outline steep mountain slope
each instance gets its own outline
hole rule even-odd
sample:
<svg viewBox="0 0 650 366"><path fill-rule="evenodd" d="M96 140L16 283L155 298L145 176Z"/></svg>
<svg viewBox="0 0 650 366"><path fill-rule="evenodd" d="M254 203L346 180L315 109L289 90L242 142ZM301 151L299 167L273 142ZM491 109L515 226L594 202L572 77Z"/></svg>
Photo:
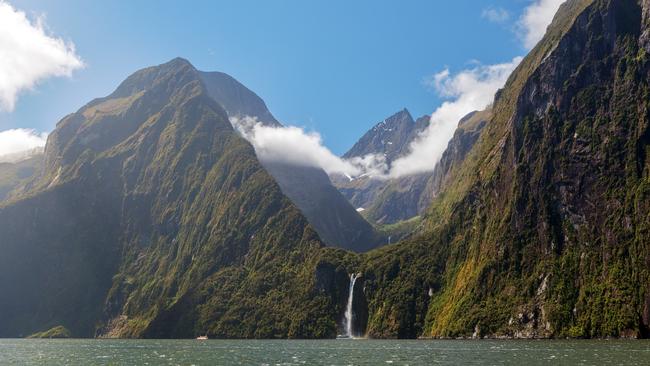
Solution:
<svg viewBox="0 0 650 366"><path fill-rule="evenodd" d="M200 334L227 337L320 337L336 335L335 305L314 287L313 269L322 245L316 233L257 161L253 148L234 131L225 112L209 95L197 71L186 61L178 58L166 64L139 71L123 82L111 96L95 100L61 121L50 136L45 151L44 171L21 196L0 207L0 337L24 336L61 325L74 336L105 336L150 337L193 337Z"/></svg>
<svg viewBox="0 0 650 366"><path fill-rule="evenodd" d="M364 272L369 318L368 332L371 336L392 337L438 336L585 337L624 336L647 337L650 333L650 234L650 151L650 110L648 103L650 68L646 47L650 46L650 2L630 0L570 0L563 5L542 42L524 60L495 99L492 117L474 148L430 209L427 219L428 232L409 241L368 253L365 261L353 270Z"/></svg>
<svg viewBox="0 0 650 366"><path fill-rule="evenodd" d="M278 183L283 191L302 212L326 244L360 252L369 250L385 243L385 241L332 184L326 173L320 168L297 166L279 162L261 159L262 164ZM231 118L248 116L255 118L266 126L277 127L283 126L273 116L261 98L233 78L225 74L216 72L201 72L200 75L210 95L223 106Z"/></svg>

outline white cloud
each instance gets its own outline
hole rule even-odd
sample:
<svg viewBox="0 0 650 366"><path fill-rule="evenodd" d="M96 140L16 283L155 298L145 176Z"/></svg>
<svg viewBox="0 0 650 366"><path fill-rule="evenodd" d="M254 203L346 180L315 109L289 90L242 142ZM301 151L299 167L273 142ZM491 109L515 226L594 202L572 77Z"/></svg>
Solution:
<svg viewBox="0 0 650 366"><path fill-rule="evenodd" d="M260 161L281 162L301 166L320 167L329 174L337 173L352 176L358 176L364 174L382 175L387 168L383 156L370 155L365 157L346 160L342 159L334 154L323 144L321 136L317 133L309 133L300 128L291 126L287 127L275 127L265 126L256 119L246 116L241 118L234 117L230 119L233 125L254 147Z"/></svg>
<svg viewBox="0 0 650 366"><path fill-rule="evenodd" d="M18 155L38 148L42 148L45 144L47 139L47 133L37 133L36 131L28 129L12 129L10 130L0 131L0 161L10 161Z"/></svg>
<svg viewBox="0 0 650 366"><path fill-rule="evenodd" d="M432 84L441 96L452 99L442 104L432 115L430 126L411 146L411 152L406 156L395 161L390 172L390 177L396 177L428 171L432 170L446 149L448 142L453 136L459 120L467 114L476 110L482 110L492 102L495 92L504 85L510 75L521 61L523 57L517 57L508 63L486 66L481 66L461 72L453 77L447 69L435 75L431 80ZM528 49L533 48L543 37L548 27L564 0L534 0L524 11L518 22L518 28L522 34L522 40ZM509 15L504 9L489 8L483 11L483 17L493 21L505 21Z"/></svg>
<svg viewBox="0 0 650 366"><path fill-rule="evenodd" d="M509 62L493 65L477 65L454 75L447 69L432 76L428 82L446 101L432 114L430 126L411 144L409 154L393 162L389 171L384 156L373 155L347 160L341 159L323 145L321 137L316 133L308 133L298 127L267 127L249 117L230 119L234 126L253 144L260 159L264 161L278 161L298 165L320 167L330 174L337 173L353 177L368 175L381 179L393 178L425 172L432 171L446 149L462 117L473 111L482 110L491 104L498 89L502 88L510 75L521 61L523 57L516 57ZM518 28L522 33L522 40L527 48L532 48L543 36L557 11L564 0L535 0L524 12L518 22ZM506 10L499 8L487 8L482 14L484 18L496 22L508 21L510 15Z"/></svg>
<svg viewBox="0 0 650 366"><path fill-rule="evenodd" d="M448 69L433 76L433 85L441 96L451 99L445 102L432 114L430 126L412 144L408 155L393 162L389 176L395 178L401 176L415 174L433 170L446 148L456 129L460 119L472 111L484 109L492 103L497 90L503 86L512 72L521 61L522 57L517 57L510 62L502 64L475 67L452 76Z"/></svg>
<svg viewBox="0 0 650 366"><path fill-rule="evenodd" d="M552 21L559 8L567 0L535 0L532 4L525 9L523 14L518 21L518 28L521 33L521 37L525 47L528 49L532 49L544 36L548 27Z"/></svg>
<svg viewBox="0 0 650 366"><path fill-rule="evenodd" d="M480 66L452 75L448 69L433 76L431 82L440 95L449 99L432 114L430 127L411 145L411 151L408 155L393 162L389 171L384 155L372 155L350 159L341 159L324 146L320 135L316 133L309 133L298 127L268 127L251 117L231 118L231 124L253 145L260 160L264 161L281 162L301 166L320 167L329 174L342 174L352 177L368 175L378 179L394 178L433 170L457 127L459 120L470 112L487 107L493 100L495 92L504 85L508 77L521 60L518 56L509 63L486 66Z"/></svg>
<svg viewBox="0 0 650 366"><path fill-rule="evenodd" d="M31 89L41 80L55 76L70 76L72 71L82 67L83 63L76 54L74 45L48 34L43 19L39 18L34 21L28 19L24 12L17 10L4 0L0 0L0 109L8 111L13 110L18 96L22 91Z"/></svg>
<svg viewBox="0 0 650 366"><path fill-rule="evenodd" d="M510 19L510 13L506 9L500 8L490 7L483 10L481 17L495 23L504 23Z"/></svg>

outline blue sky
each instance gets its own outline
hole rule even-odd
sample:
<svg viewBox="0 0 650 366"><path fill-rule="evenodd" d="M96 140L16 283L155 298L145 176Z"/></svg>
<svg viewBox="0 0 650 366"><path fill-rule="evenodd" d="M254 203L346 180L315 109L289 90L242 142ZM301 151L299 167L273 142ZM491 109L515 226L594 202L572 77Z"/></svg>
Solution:
<svg viewBox="0 0 650 366"><path fill-rule="evenodd" d="M165 62L176 56L187 58L199 69L223 71L232 75L261 96L278 119L285 123L320 132L326 145L336 154L342 154L372 125L406 106L415 117L433 112L441 103L440 96L424 81L447 67L452 73L475 66L477 61L487 65L506 62L526 52L515 24L531 0L381 1L298 1L152 1L11 0L9 4L35 18L44 15L50 33L73 43L86 67L75 71L70 78L50 78L40 82L33 90L22 93L13 112L0 112L0 131L15 128L34 128L40 131L51 131L59 119L96 97L107 95L128 75L140 68ZM491 21L485 12L490 9L499 10L495 15Z"/></svg>

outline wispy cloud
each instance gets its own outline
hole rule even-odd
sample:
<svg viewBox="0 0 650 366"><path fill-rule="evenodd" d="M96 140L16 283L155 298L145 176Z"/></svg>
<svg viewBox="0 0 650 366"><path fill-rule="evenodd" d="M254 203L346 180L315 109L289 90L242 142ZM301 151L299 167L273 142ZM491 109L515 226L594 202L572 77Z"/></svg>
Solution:
<svg viewBox="0 0 650 366"><path fill-rule="evenodd" d="M559 8L567 0L534 0L532 4L525 9L523 14L517 22L517 29L520 37L524 45L527 49L532 49L544 36L548 27L552 21Z"/></svg>
<svg viewBox="0 0 650 366"><path fill-rule="evenodd" d="M22 91L31 89L40 81L47 78L57 76L70 76L73 70L83 67L83 63L75 51L74 44L48 34L42 17L30 21L24 12L17 10L4 0L0 0L0 109L7 111L13 111L18 96Z"/></svg>
<svg viewBox="0 0 650 366"><path fill-rule="evenodd" d="M45 145L47 138L47 133L39 133L30 129L12 129L10 130L0 131L0 160L7 155L12 155L35 149Z"/></svg>
<svg viewBox="0 0 650 366"><path fill-rule="evenodd" d="M488 7L483 10L482 14L482 18L486 19L491 22L496 23L503 23L509 20L511 16L509 12L506 9L498 7Z"/></svg>
<svg viewBox="0 0 650 366"><path fill-rule="evenodd" d="M406 156L395 161L389 174L392 178L427 171L431 171L439 160L453 134L460 119L470 112L483 109L491 103L497 90L503 86L512 72L516 68L523 58L517 57L509 62L501 64L475 67L453 75L446 69L430 78L431 84L442 97L449 98L432 114L430 126L411 146L411 152ZM566 0L534 0L524 11L517 23L517 28L520 33L523 44L527 49L531 49L541 40L559 8ZM504 10L496 8L488 8L483 11L483 17L495 22L506 21L510 15Z"/></svg>
<svg viewBox="0 0 650 366"><path fill-rule="evenodd" d="M497 90L503 86L512 72L521 61L522 57L518 57L507 63L476 67L462 71L454 75L447 69L435 75L432 79L434 88L438 91L439 95L447 99L432 115L430 125L412 144L408 155L393 162L389 175L394 178L433 170L446 148L456 129L460 119L472 111L484 109L492 103Z"/></svg>

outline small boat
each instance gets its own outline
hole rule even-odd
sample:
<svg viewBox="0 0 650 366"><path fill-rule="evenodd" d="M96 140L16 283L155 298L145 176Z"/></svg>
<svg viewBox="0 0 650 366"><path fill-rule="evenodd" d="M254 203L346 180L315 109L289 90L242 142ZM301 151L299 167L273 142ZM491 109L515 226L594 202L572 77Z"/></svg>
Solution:
<svg viewBox="0 0 650 366"><path fill-rule="evenodd" d="M205 336L200 336L195 339L197 340L207 340L209 339L207 335L203 335Z"/></svg>

